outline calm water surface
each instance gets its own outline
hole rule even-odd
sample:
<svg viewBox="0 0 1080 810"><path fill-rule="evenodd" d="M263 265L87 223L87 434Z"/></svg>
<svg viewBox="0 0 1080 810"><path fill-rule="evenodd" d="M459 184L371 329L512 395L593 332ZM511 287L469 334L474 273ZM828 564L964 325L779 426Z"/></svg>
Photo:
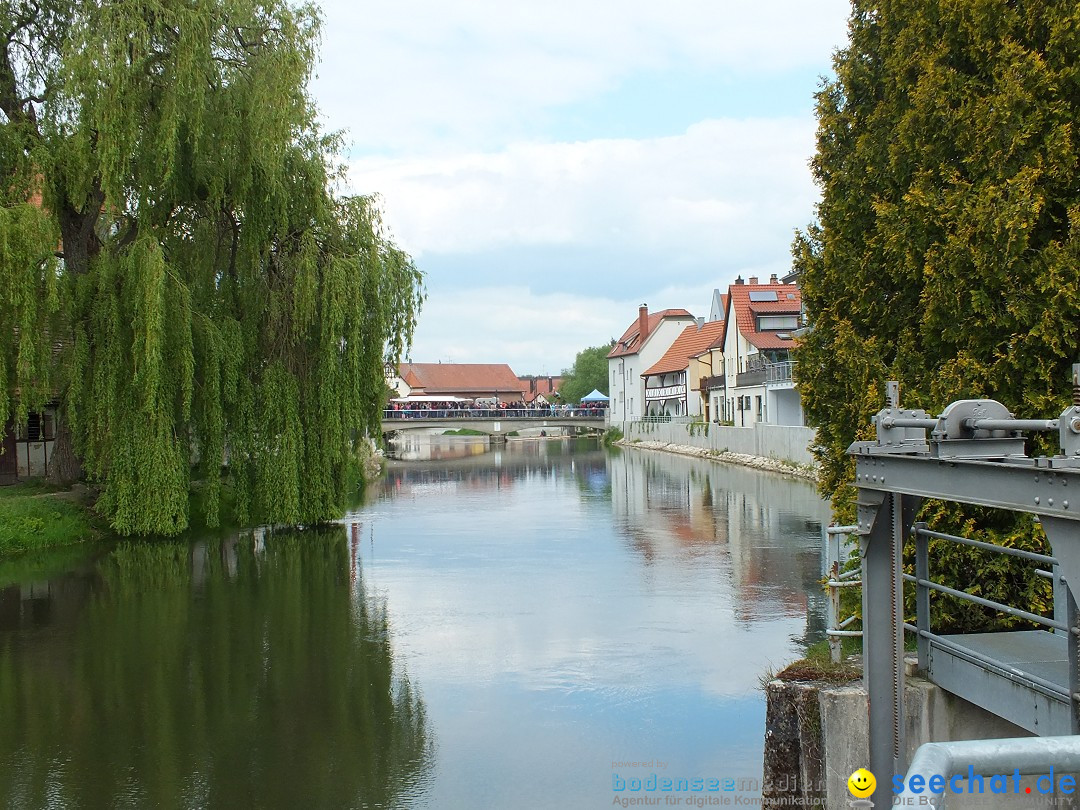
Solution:
<svg viewBox="0 0 1080 810"><path fill-rule="evenodd" d="M828 511L809 485L775 475L634 449L609 455L586 441L520 441L491 452L483 442L412 443L342 526L318 532L260 533L183 542L118 544L78 556L0 565L0 807L237 807L610 808L619 779L730 779L744 796L759 796L765 704L757 683L762 672L793 658L822 632L819 533Z"/></svg>

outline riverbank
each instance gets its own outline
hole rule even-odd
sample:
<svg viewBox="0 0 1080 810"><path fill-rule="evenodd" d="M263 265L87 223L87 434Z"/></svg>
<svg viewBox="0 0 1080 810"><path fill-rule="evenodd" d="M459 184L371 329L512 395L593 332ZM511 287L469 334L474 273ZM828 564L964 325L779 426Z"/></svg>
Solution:
<svg viewBox="0 0 1080 810"><path fill-rule="evenodd" d="M36 480L0 488L0 556L7 556L33 550L71 545L95 538L99 533L92 521L85 488L58 489Z"/></svg>
<svg viewBox="0 0 1080 810"><path fill-rule="evenodd" d="M809 465L802 465L774 458L769 458L708 448L704 448L659 441L625 438L613 443L617 446L672 453L702 458L774 472L816 482L817 478L817 469Z"/></svg>
<svg viewBox="0 0 1080 810"><path fill-rule="evenodd" d="M109 536L110 530L105 519L94 510L96 494L79 482L68 488L53 486L43 479L33 478L8 486L0 487L0 558L9 558L31 551L61 548ZM223 480L220 497L218 527L208 529L201 481L192 482L188 532L227 531L242 528L235 516L232 486ZM384 474L386 463L385 455L369 440L358 448L354 474L357 478L357 490L346 505L351 505L359 498L363 488Z"/></svg>

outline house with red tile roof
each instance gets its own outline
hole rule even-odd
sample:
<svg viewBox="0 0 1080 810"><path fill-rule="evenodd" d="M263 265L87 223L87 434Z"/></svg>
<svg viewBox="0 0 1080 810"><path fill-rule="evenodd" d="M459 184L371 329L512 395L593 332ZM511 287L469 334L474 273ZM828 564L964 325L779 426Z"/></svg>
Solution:
<svg viewBox="0 0 1080 810"><path fill-rule="evenodd" d="M646 416L695 417L703 415L705 405L701 393L701 375L697 374L699 358L709 353L713 347L722 345L724 336L724 322L699 320L684 329L660 359L642 373L645 384Z"/></svg>
<svg viewBox="0 0 1080 810"><path fill-rule="evenodd" d="M523 402L521 382L507 364L425 363L400 363L398 369L398 374L391 384L402 398L438 397L468 399L493 399L503 402Z"/></svg>
<svg viewBox="0 0 1080 810"><path fill-rule="evenodd" d="M558 392L563 378L556 376L549 376L519 375L518 379L521 385L523 401L527 403L550 404L557 399Z"/></svg>
<svg viewBox="0 0 1080 810"><path fill-rule="evenodd" d="M779 282L774 274L768 284L760 284L755 276L744 282L740 276L728 289L726 322L728 326L723 343L723 374L709 384L709 396L719 404L719 419L740 426L750 426L757 422L781 425L805 425L800 399L792 378L794 341L792 333L801 326L801 297L796 284Z"/></svg>
<svg viewBox="0 0 1080 810"><path fill-rule="evenodd" d="M645 413L645 381L643 372L659 361L686 327L696 322L694 318L686 309L667 309L650 314L646 304L639 306L638 316L617 341L607 356L610 381L609 393L610 399L609 409L611 422L640 420Z"/></svg>

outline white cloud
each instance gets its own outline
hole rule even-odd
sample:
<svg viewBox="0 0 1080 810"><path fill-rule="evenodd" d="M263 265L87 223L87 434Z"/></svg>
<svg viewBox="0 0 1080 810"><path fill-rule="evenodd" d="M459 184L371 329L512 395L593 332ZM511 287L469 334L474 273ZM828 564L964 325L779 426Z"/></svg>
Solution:
<svg viewBox="0 0 1080 810"><path fill-rule="evenodd" d="M637 313L636 305L604 298L577 296L563 293L537 294L526 287L484 287L433 292L425 304L411 357L420 362L506 362L518 374L557 374L571 365L576 354L584 348L602 344L621 333Z"/></svg>
<svg viewBox="0 0 1080 810"><path fill-rule="evenodd" d="M645 72L733 70L741 74L778 72L801 67L819 68L843 39L848 0L766 0L754 4L691 0L661 3L632 0L553 0L543 3L509 3L492 0L373 0L361 4L348 0L322 0L325 19L321 64L314 89L331 128L347 128L357 146L399 152L420 146L429 150L466 142L498 147L529 131L543 110L587 100Z"/></svg>
<svg viewBox="0 0 1080 810"><path fill-rule="evenodd" d="M351 184L360 192L378 191L383 197L387 223L402 246L418 259L429 253L472 253L514 246L562 245L650 249L681 256L690 253L702 261L717 260L724 252L786 254L792 228L809 220L816 195L807 163L813 149L814 122L807 118L701 122L679 136L642 140L606 140L551 144L515 144L500 152L434 157L360 159L351 163Z"/></svg>

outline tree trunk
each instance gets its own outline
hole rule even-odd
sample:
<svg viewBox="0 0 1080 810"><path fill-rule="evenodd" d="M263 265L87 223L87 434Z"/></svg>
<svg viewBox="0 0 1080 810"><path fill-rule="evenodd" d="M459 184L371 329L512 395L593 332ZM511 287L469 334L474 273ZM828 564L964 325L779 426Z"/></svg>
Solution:
<svg viewBox="0 0 1080 810"><path fill-rule="evenodd" d="M56 437L47 473L49 482L66 486L74 483L82 477L82 466L74 451L71 431L65 420L58 415Z"/></svg>

